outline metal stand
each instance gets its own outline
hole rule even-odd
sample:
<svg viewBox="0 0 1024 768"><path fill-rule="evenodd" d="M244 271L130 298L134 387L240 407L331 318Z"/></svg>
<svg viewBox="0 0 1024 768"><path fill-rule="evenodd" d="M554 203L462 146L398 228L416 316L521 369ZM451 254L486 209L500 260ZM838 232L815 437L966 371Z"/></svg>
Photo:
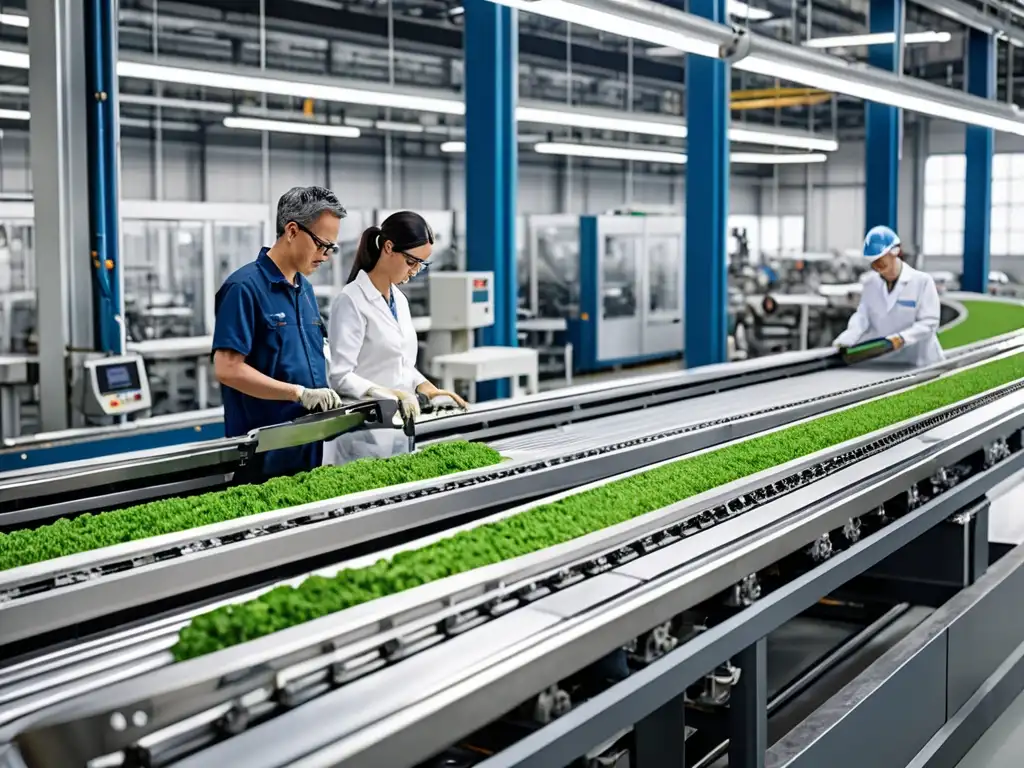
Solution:
<svg viewBox="0 0 1024 768"><path fill-rule="evenodd" d="M883 594L896 601L935 606L941 605L961 590L975 583L985 572L988 566L988 525L989 501L983 498L944 521L881 562L857 582L857 589L870 591L875 594Z"/></svg>
<svg viewBox="0 0 1024 768"><path fill-rule="evenodd" d="M767 640L763 637L742 651L735 660L741 671L739 681L731 693L729 719L730 738L728 763L731 768L764 768L767 745Z"/></svg>
<svg viewBox="0 0 1024 768"><path fill-rule="evenodd" d="M635 725L634 730L636 768L685 768L685 743L686 737L684 696L680 694L663 705Z"/></svg>

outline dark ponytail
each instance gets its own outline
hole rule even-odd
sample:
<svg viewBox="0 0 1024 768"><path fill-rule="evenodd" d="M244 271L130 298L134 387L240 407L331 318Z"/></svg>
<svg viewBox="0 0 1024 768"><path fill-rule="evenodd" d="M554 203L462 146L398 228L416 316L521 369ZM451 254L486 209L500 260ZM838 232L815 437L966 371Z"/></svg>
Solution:
<svg viewBox="0 0 1024 768"><path fill-rule="evenodd" d="M366 229L361 237L354 262L347 281L349 283L355 280L360 271L370 272L377 265L385 242L391 240L393 249L399 251L407 251L428 244L434 244L434 234L430 226L420 214L410 211L399 211L388 216L380 227L372 226Z"/></svg>
<svg viewBox="0 0 1024 768"><path fill-rule="evenodd" d="M346 282L350 283L355 280L360 271L370 272L376 265L380 257L383 239L378 239L382 232L381 228L372 225L364 231L360 239L351 271Z"/></svg>

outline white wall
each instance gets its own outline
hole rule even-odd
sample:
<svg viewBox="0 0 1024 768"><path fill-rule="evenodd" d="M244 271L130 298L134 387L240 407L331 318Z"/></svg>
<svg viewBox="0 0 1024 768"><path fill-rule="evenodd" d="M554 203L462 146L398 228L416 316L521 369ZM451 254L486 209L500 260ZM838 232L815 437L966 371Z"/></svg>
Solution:
<svg viewBox="0 0 1024 768"><path fill-rule="evenodd" d="M779 166L778 193L774 179L765 180L761 188L761 211L763 215L772 215L777 211L780 215L805 213L806 217L806 250L813 252L858 248L862 242L866 226L864 145L862 141L842 142L838 151L829 155L828 161L822 164L802 166ZM899 212L898 230L905 241L917 245L919 227L915 195L915 143L911 137L904 141L898 196Z"/></svg>

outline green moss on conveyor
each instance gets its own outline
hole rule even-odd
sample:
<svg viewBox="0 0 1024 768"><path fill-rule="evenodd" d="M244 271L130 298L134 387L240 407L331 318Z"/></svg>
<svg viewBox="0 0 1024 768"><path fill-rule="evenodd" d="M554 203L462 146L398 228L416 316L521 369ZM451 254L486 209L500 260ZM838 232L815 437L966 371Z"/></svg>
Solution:
<svg viewBox="0 0 1024 768"><path fill-rule="evenodd" d="M155 501L125 509L64 519L36 529L0 534L0 571L123 543L186 530L266 512L343 496L495 465L501 460L500 454L484 445L452 441L431 446L417 453L385 459L364 459L346 465L323 467L294 476L274 479L259 485L240 486L196 496Z"/></svg>
<svg viewBox="0 0 1024 768"><path fill-rule="evenodd" d="M446 577L544 549L654 511L738 479L771 468L970 397L1024 377L1024 354L1018 354L894 395L769 434L659 467L460 533L416 550L403 552L364 568L343 570L332 578L311 576L298 587L281 586L247 603L222 607L193 619L182 631L172 651L176 659L185 660L260 637L316 618Z"/></svg>
<svg viewBox="0 0 1024 768"><path fill-rule="evenodd" d="M1024 328L1024 305L1015 303L984 300L965 300L960 302L967 311L967 317L963 321L939 334L940 345L945 349L951 349L998 336Z"/></svg>

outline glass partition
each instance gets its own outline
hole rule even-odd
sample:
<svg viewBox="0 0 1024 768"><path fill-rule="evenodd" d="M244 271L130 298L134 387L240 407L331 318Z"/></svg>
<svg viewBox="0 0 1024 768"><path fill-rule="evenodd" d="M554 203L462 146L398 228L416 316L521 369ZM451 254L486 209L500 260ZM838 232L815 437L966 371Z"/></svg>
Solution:
<svg viewBox="0 0 1024 768"><path fill-rule="evenodd" d="M664 236L650 235L647 240L648 251L647 256L649 295L649 311L653 316L664 315L679 316L682 298L680 289L683 258L681 238L677 236Z"/></svg>
<svg viewBox="0 0 1024 768"><path fill-rule="evenodd" d="M637 263L638 250L642 242L641 235L605 235L601 264L602 318L607 319L636 317L638 308L637 303L638 288Z"/></svg>

